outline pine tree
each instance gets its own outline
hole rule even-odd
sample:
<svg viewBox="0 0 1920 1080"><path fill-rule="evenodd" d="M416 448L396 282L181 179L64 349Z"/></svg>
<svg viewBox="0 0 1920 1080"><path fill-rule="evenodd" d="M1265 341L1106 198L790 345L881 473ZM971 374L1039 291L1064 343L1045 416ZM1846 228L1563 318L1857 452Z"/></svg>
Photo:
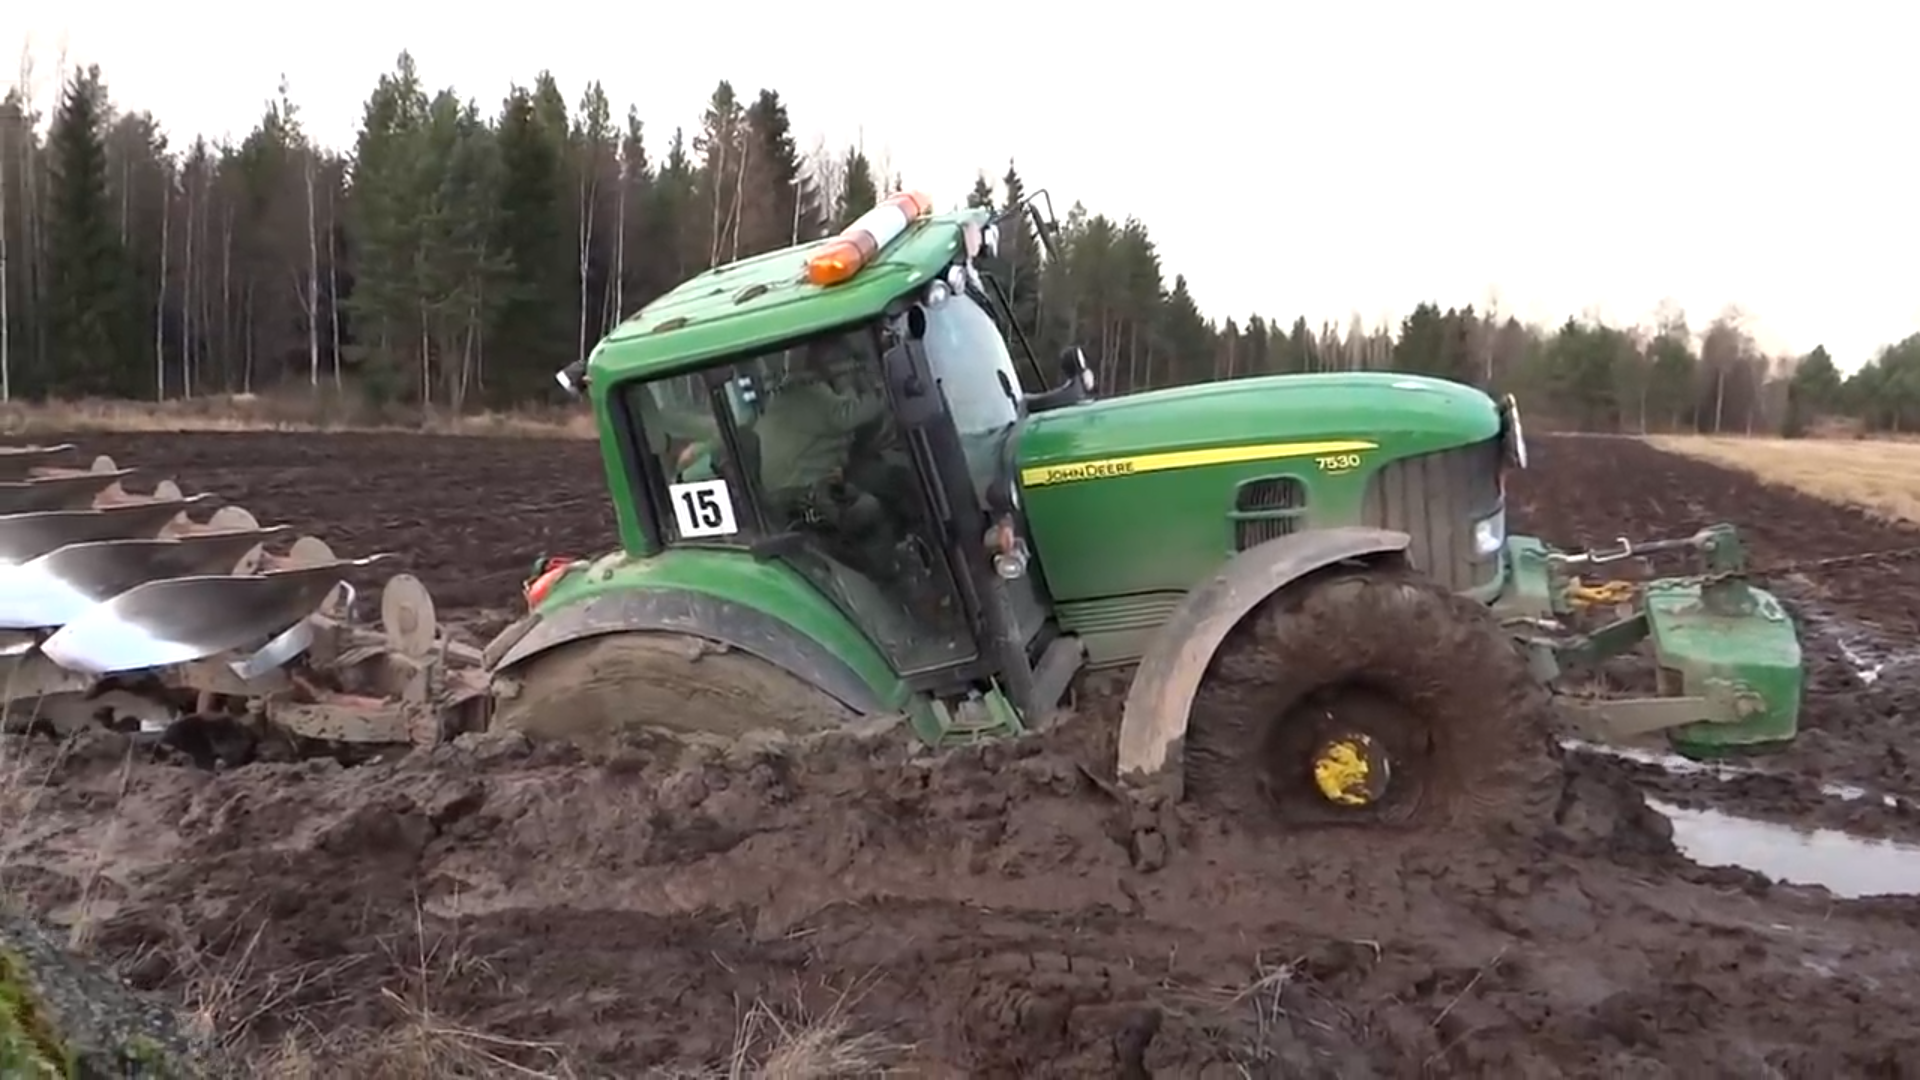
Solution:
<svg viewBox="0 0 1920 1080"><path fill-rule="evenodd" d="M762 90L753 105L746 110L745 121L750 145L746 155L755 191L744 201L743 212L749 215L748 249L756 253L788 246L817 233L819 212L810 186L803 174L787 108L776 91Z"/></svg>
<svg viewBox="0 0 1920 1080"><path fill-rule="evenodd" d="M138 318L130 265L109 194L104 124L108 106L107 92L97 65L75 74L65 86L48 141L53 192L47 220L48 302L53 371L47 385L64 395L140 396L142 379L136 355Z"/></svg>
<svg viewBox="0 0 1920 1080"><path fill-rule="evenodd" d="M836 228L844 227L878 203L879 197L872 164L863 152L856 148L849 149L842 168L843 177L839 203L834 214Z"/></svg>
<svg viewBox="0 0 1920 1080"><path fill-rule="evenodd" d="M967 199L966 205L970 208L994 211L995 190L983 171L976 174L976 181Z"/></svg>
<svg viewBox="0 0 1920 1080"><path fill-rule="evenodd" d="M558 134L546 127L550 117L539 110L532 92L514 86L503 103L496 134L500 172L497 210L494 216L494 245L509 266L493 311L487 351L496 358L489 378L489 395L498 406L529 397L551 380L551 373L566 364L575 348L569 325L574 267L571 255L573 237L556 229L570 200L566 188Z"/></svg>

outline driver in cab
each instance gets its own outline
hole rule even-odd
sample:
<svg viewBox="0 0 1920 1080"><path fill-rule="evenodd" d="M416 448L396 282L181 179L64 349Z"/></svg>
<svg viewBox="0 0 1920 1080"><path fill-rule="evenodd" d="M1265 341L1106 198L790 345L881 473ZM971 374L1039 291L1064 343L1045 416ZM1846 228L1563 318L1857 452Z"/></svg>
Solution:
<svg viewBox="0 0 1920 1080"><path fill-rule="evenodd" d="M843 389L835 385L836 373L857 374L861 359L844 338L835 336L809 343L795 360L788 383L771 397L754 427L760 441L762 489L775 506L797 506L815 514L830 508L821 506L821 494L832 494L839 521L830 523L851 529L861 528L867 516L878 516L879 508L871 494L840 490L846 475L853 443L860 429L882 418L888 409L884 395L856 385Z"/></svg>

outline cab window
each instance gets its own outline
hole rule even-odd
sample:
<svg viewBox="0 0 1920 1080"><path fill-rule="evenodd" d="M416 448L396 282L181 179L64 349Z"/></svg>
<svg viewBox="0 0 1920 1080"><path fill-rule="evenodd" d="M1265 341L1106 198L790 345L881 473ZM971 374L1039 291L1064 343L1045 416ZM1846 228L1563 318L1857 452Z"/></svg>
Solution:
<svg viewBox="0 0 1920 1080"><path fill-rule="evenodd" d="M953 295L927 309L926 333L923 342L932 372L941 382L953 419L963 437L994 434L1013 424L1018 416L1019 379L1014 362L997 325L968 295Z"/></svg>
<svg viewBox="0 0 1920 1080"><path fill-rule="evenodd" d="M883 383L875 330L866 325L731 362L706 371L638 384L629 391L644 445L657 466L660 539L668 545L747 546L766 536L796 536L799 542L782 547L782 558L848 611L905 674L971 659L975 652L938 534L932 527L911 455L897 430Z"/></svg>
<svg viewBox="0 0 1920 1080"><path fill-rule="evenodd" d="M1016 368L999 328L987 313L966 295L954 295L926 309L926 331L923 342L930 367L938 380L959 435L976 495L983 497L1000 470L1001 444L1018 418L1019 381Z"/></svg>

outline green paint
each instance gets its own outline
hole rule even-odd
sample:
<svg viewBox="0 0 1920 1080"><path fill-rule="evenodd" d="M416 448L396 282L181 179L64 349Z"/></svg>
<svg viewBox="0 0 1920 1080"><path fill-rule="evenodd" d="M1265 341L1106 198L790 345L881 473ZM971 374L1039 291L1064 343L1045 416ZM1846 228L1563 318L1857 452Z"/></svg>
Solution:
<svg viewBox="0 0 1920 1080"><path fill-rule="evenodd" d="M989 215L983 209L920 218L847 283L822 287L804 281L806 259L830 242L824 240L761 255L710 270L683 283L614 328L593 351L589 360L589 380L608 386L635 379L652 379L693 369L720 357L772 347L781 342L841 327L873 317L895 299L942 273L960 251L966 223L985 224Z"/></svg>
<svg viewBox="0 0 1920 1080"><path fill-rule="evenodd" d="M815 586L783 562L758 560L743 552L693 548L673 548L648 558L615 553L579 566L559 581L536 610L544 615L603 594L633 590L675 590L712 596L762 611L806 638L816 641L851 668L887 708L908 709L912 695L868 637Z"/></svg>
<svg viewBox="0 0 1920 1080"><path fill-rule="evenodd" d="M1287 519L1293 531L1362 523L1382 511L1368 488L1389 463L1494 441L1502 429L1496 401L1468 385L1397 373L1349 372L1237 379L1096 401L1031 416L1019 429L1015 454L1021 501L1056 621L1086 644L1091 666L1131 663L1189 590L1238 552L1237 523L1261 518L1269 536ZM630 433L614 407L636 383L676 376L873 319L945 272L962 250L965 227L986 222L984 210L917 220L850 282L822 288L804 281L805 259L826 242L805 244L710 270L673 289L610 332L589 358L590 401L601 435L602 462L615 507L621 550L565 576L540 607L548 612L612 590L674 588L714 596L761 610L846 662L890 708L904 709L921 740L937 744L1018 732L1022 724L997 689L979 700L938 702L910 690L875 644L891 631L858 625L805 577L778 560L760 561L743 551L690 548L662 551L646 531L627 458ZM1524 620L1568 617L1567 574L1545 543L1509 536L1498 573L1469 593L1513 623L1542 680L1557 677L1562 659L1594 660L1649 638L1672 678L1662 699L1612 703L1624 720L1675 717L1674 743L1695 753L1792 737L1800 695L1799 648L1792 623L1769 595L1742 586L1701 589L1682 582L1655 583L1644 611L1588 637L1524 628ZM1285 479L1304 495L1303 505L1241 508L1235 504L1245 484ZM1730 531L1705 552L1711 569L1725 570L1741 557Z"/></svg>
<svg viewBox="0 0 1920 1080"><path fill-rule="evenodd" d="M1285 442L1360 440L1378 443L1378 449L1358 451L1358 466L1311 456L1187 467L1022 488L1039 560L1055 599L1065 605L1108 597L1185 592L1234 553L1233 511L1236 486L1249 479L1290 476L1308 488L1306 523L1315 528L1359 523L1368 479L1392 460L1491 439L1499 432L1495 401L1474 388L1439 380L1386 373L1328 373L1238 379L1131 395L1033 416L1018 446L1020 471L1144 455Z"/></svg>
<svg viewBox="0 0 1920 1080"><path fill-rule="evenodd" d="M1538 538L1515 536L1508 539L1503 590L1489 602L1501 617L1530 618L1547 618L1559 613L1560 591L1556 589L1549 559L1552 550Z"/></svg>
<svg viewBox="0 0 1920 1080"><path fill-rule="evenodd" d="M1701 586L1679 579L1651 583L1646 591L1645 608L1658 662L1679 675L1679 693L1714 698L1725 722L1697 722L1673 729L1669 736L1675 748L1686 754L1710 755L1734 748L1785 742L1796 736L1803 680L1802 655L1794 623L1775 597L1762 589L1745 587L1753 602L1749 614L1714 611L1703 599Z"/></svg>
<svg viewBox="0 0 1920 1080"><path fill-rule="evenodd" d="M677 286L614 328L591 352L588 365L589 402L598 432L604 473L613 502L620 545L636 556L652 551L620 444L627 435L612 406L627 384L687 372L728 356L749 353L875 317L897 298L944 272L962 248L965 225L986 223L989 213L978 209L924 217L911 225L850 281L824 288L804 281L806 259L829 241L810 242L714 268Z"/></svg>

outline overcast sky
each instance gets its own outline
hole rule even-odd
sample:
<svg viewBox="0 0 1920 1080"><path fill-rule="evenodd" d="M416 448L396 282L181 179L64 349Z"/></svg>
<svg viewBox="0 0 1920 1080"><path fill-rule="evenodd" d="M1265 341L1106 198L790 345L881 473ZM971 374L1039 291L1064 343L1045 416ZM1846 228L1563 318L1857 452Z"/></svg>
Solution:
<svg viewBox="0 0 1920 1080"><path fill-rule="evenodd" d="M1920 7L1884 0L1758 5L1706 0L1617 0L1609 5L1480 0L1445 3L1325 3L1277 8L1231 0L1103 5L1044 0L1002 6L743 0L706 5L468 5L340 0L309 8L210 3L86 5L84 20L70 0L11 0L0 7L0 44L33 42L45 101L62 43L71 63L99 62L118 103L153 111L174 140L248 131L283 72L317 137L349 147L371 84L408 48L431 88L450 85L492 111L509 85L550 67L571 99L598 77L621 112L636 103L657 148L674 125L693 126L717 78L728 77L743 94L771 86L786 98L803 142L864 143L942 205L960 202L981 167L997 177L1012 156L1031 185L1103 212L1139 216L1210 315L1397 318L1421 299L1486 305L1549 322L1588 310L1623 321L1647 319L1663 297L1682 305L1698 329L1728 303L1741 306L1764 345L1801 352L1823 342L1845 369L1920 327L1920 85L1912 80Z"/></svg>

